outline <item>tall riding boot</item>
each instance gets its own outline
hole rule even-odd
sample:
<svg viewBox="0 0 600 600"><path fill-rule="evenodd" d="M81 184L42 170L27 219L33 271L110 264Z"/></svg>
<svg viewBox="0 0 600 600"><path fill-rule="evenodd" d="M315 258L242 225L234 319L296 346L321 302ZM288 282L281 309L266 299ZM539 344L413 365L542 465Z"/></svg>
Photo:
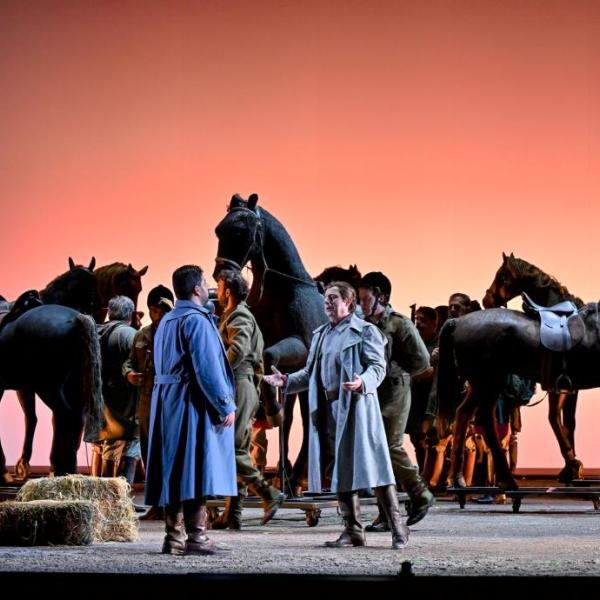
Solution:
<svg viewBox="0 0 600 600"><path fill-rule="evenodd" d="M164 510L165 514L165 529L166 535L163 542L162 553L165 554L182 555L186 553L186 537L184 525L184 519L182 503L167 505Z"/></svg>
<svg viewBox="0 0 600 600"><path fill-rule="evenodd" d="M378 509L379 511L377 516L371 524L366 526L365 529L366 532L386 532L391 531L382 508L379 502L377 502Z"/></svg>
<svg viewBox="0 0 600 600"><path fill-rule="evenodd" d="M100 453L94 452L92 454L92 459L90 469L90 476L100 477L102 470L102 457Z"/></svg>
<svg viewBox="0 0 600 600"><path fill-rule="evenodd" d="M116 461L108 459L102 459L101 474L102 477L117 477L117 469L118 465Z"/></svg>
<svg viewBox="0 0 600 600"><path fill-rule="evenodd" d="M347 492L338 494L338 503L344 521L345 529L337 540L325 543L326 546L335 548L359 546L366 546L366 541L363 527L360 520L360 501L358 496L358 492Z"/></svg>
<svg viewBox="0 0 600 600"><path fill-rule="evenodd" d="M400 508L397 497L396 489L395 485L388 485L375 488L376 495L381 504L392 532L392 549L401 549L407 546L409 534L409 529L402 521Z"/></svg>
<svg viewBox="0 0 600 600"><path fill-rule="evenodd" d="M261 480L252 486L257 495L261 498L264 511L262 522L263 526L266 524L273 518L280 506L281 502L279 490L269 485L265 480Z"/></svg>
<svg viewBox="0 0 600 600"><path fill-rule="evenodd" d="M227 529L240 530L242 525L242 521L241 517L242 513L242 503L243 499L240 495L232 497L227 497L226 499L224 512L216 519L212 523L212 529Z"/></svg>
<svg viewBox="0 0 600 600"><path fill-rule="evenodd" d="M409 496L410 500L410 508L406 524L410 526L422 520L426 515L430 507L434 504L435 500L434 496L429 490L422 479L416 474L411 479L404 481L403 485L405 490Z"/></svg>
<svg viewBox="0 0 600 600"><path fill-rule="evenodd" d="M123 457L121 463L121 475L125 477L130 486L133 486L135 477L138 460L137 458L129 457Z"/></svg>
<svg viewBox="0 0 600 600"><path fill-rule="evenodd" d="M206 534L208 514L205 500L186 500L183 505L185 525L188 537L186 545L186 554L211 555L218 553L220 549L215 543L210 540Z"/></svg>

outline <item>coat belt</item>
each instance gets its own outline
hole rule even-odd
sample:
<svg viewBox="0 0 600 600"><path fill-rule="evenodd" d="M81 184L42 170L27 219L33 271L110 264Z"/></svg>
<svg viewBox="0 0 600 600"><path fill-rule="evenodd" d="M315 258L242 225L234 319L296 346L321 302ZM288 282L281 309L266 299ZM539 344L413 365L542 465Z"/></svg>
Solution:
<svg viewBox="0 0 600 600"><path fill-rule="evenodd" d="M154 382L156 384L173 384L190 381L188 375L164 374L156 374Z"/></svg>

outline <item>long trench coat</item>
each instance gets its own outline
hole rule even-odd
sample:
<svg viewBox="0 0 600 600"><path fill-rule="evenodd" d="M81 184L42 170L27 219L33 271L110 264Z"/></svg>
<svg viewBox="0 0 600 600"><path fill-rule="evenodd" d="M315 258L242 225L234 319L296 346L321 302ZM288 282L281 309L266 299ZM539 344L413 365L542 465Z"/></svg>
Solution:
<svg viewBox="0 0 600 600"><path fill-rule="evenodd" d="M163 317L156 332L154 342L154 355L156 374L151 403L150 432L146 489L146 504L163 506L209 495L237 496L236 474L234 452L234 427L222 427L222 418L235 410L233 377L224 348L210 312L190 301L178 300L173 310Z"/></svg>
<svg viewBox="0 0 600 600"><path fill-rule="evenodd" d="M332 475L331 490L338 493L393 484L394 479L384 427L376 390L386 375L385 347L386 339L376 327L352 315L341 344L341 373L338 399L335 409L335 455ZM309 491L320 492L322 483L320 458L321 438L326 432L319 432L319 398L320 376L316 367L317 359L317 347L323 331L328 325L323 325L314 331L306 366L301 370L289 375L285 392L294 393L308 389L310 413L308 483ZM363 384L362 393L350 392L342 388L342 381L352 381L355 372L361 377Z"/></svg>

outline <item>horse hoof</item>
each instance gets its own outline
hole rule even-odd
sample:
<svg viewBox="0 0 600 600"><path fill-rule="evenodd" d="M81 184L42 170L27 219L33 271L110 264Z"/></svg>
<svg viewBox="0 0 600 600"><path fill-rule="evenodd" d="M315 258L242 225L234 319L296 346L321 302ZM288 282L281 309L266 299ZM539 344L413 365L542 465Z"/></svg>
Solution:
<svg viewBox="0 0 600 600"><path fill-rule="evenodd" d="M497 485L501 493L504 493L508 491L514 491L519 489L519 487L515 479L510 479L503 482L498 482Z"/></svg>
<svg viewBox="0 0 600 600"><path fill-rule="evenodd" d="M15 466L15 474L18 479L26 480L29 476L30 472L30 466L28 462L22 459L19 459Z"/></svg>

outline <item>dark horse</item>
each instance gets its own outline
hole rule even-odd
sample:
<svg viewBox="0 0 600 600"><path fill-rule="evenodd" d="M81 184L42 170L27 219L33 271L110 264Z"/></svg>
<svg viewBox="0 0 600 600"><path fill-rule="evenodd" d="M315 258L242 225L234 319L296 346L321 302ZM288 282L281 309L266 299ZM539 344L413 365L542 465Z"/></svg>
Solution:
<svg viewBox="0 0 600 600"><path fill-rule="evenodd" d="M92 258L88 267L74 264L73 258L68 258L69 270L53 279L39 294L38 299L45 304L55 304L68 307L85 314L92 315L98 306L97 284L94 272L95 258ZM35 406L35 394L31 388L17 390L17 397L24 414L25 424L25 436L21 456L15 466L16 474L21 478L27 478L29 471L29 463L32 453L32 448L35 430L37 425L37 418ZM28 308L21 301L20 306L15 307L16 312ZM33 299L33 295L29 299L29 307ZM13 314L11 318L17 316Z"/></svg>
<svg viewBox="0 0 600 600"><path fill-rule="evenodd" d="M583 301L569 293L568 289L554 278L526 261L503 253L503 262L483 300L484 308L493 308L506 307L507 302L524 292L540 306L552 306L569 299L580 309L583 305ZM573 479L582 477L584 465L576 458L574 437L576 423L575 416L578 393L575 389L568 391L548 390L549 409L548 418L559 445L565 464L559 475L559 481L570 484Z"/></svg>
<svg viewBox="0 0 600 600"><path fill-rule="evenodd" d="M266 373L270 373L272 365L284 370L295 370L305 366L313 330L326 321L322 297L315 283L305 269L293 241L281 223L267 211L257 207L258 195L252 194L247 201L235 194L231 200L227 214L215 229L219 242L214 277L223 269L234 269L240 271L249 261L254 275L248 303L259 324L265 340L264 360ZM308 394L303 392L300 396L300 405L304 430L302 446L292 472L291 481L295 483L302 477L306 465L308 448ZM290 397L285 404L284 423L284 459L287 466L289 428L294 403ZM267 415L273 414L274 399L272 389L265 385L263 391Z"/></svg>
<svg viewBox="0 0 600 600"><path fill-rule="evenodd" d="M13 320L10 312L0 326L0 398L5 389L21 390L30 395L38 394L52 411L54 431L50 458L55 475L75 473L77 466L76 455L85 422L87 439L96 439L104 421L100 373L100 351L95 325L92 319L70 308L56 305L43 305L28 310ZM5 481L5 457L0 444L0 481Z"/></svg>
<svg viewBox="0 0 600 600"><path fill-rule="evenodd" d="M109 265L103 266L96 269L97 287L99 299L99 303L94 315L95 319L97 323L103 323L107 314L109 300L116 295L123 295L131 298L134 303L135 310L134 317L132 324L136 329L140 329L143 312L137 312L138 297L142 289L141 277L147 273L148 266L145 266L141 269L137 270L130 264L125 264L120 262L116 262Z"/></svg>
<svg viewBox="0 0 600 600"><path fill-rule="evenodd" d="M438 388L440 417L453 418L456 407L458 378L469 381L466 397L456 411L456 416L450 475L449 480L459 487L465 485L462 469L464 443L467 426L476 410L493 457L499 486L508 489L516 489L517 485L510 471L495 430L494 407L507 375L514 374L542 382L542 354L547 351L540 347L540 326L538 321L522 313L506 309L490 309L469 314L457 319L450 319L444 326L440 335L438 378ZM591 304L580 311L584 328L583 339L566 353L564 367L575 389L585 389L600 387L600 329L598 304Z"/></svg>

